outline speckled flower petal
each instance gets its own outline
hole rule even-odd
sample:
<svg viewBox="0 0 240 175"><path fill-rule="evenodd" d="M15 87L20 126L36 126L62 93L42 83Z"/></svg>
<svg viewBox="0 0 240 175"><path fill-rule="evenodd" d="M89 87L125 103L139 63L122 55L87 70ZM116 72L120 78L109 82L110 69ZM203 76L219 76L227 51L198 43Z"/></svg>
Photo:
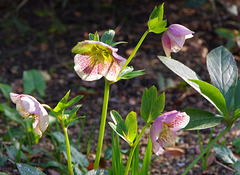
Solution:
<svg viewBox="0 0 240 175"><path fill-rule="evenodd" d="M186 127L190 120L190 118L185 112L181 112L183 113L179 113L171 122L171 125L174 126L170 129L173 131L177 131L185 127Z"/></svg>
<svg viewBox="0 0 240 175"><path fill-rule="evenodd" d="M117 81L117 78L123 66L126 62L126 59L125 59L117 54L118 49L117 48L113 48L110 46L104 43L97 41L92 41L86 40L88 41L81 42L77 44L78 45L73 48L73 52L78 54L74 57L74 61L75 65L74 68L77 73L83 80L88 81L92 81L97 80L103 77L104 76L107 80L112 81Z"/></svg>

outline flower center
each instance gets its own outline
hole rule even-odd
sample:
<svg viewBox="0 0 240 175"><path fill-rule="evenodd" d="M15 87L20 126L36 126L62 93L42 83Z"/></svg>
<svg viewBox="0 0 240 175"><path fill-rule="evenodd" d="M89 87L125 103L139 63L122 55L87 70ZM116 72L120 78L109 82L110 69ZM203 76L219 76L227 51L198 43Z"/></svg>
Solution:
<svg viewBox="0 0 240 175"><path fill-rule="evenodd" d="M112 58L109 56L111 55L111 51L105 47L104 47L100 45L93 45L91 49L91 53L90 54L89 59L91 59L91 64L92 66L98 64L103 64L105 60L106 61L107 61Z"/></svg>
<svg viewBox="0 0 240 175"><path fill-rule="evenodd" d="M168 123L163 122L165 123L163 123L163 128L160 134L159 133L159 138L161 141L163 145L163 147L175 146L173 145L175 145L175 141L176 137L175 133L174 133L169 129L173 127L172 124Z"/></svg>

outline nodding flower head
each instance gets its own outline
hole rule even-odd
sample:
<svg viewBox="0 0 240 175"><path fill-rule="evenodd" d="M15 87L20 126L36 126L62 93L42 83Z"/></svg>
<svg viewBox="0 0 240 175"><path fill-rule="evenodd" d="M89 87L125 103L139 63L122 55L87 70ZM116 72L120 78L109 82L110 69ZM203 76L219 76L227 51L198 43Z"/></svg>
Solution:
<svg viewBox="0 0 240 175"><path fill-rule="evenodd" d="M178 24L171 24L168 29L163 33L162 38L162 43L164 51L167 57L171 57L171 52L178 52L182 49L186 39L194 37L193 36L194 32L183 26Z"/></svg>
<svg viewBox="0 0 240 175"><path fill-rule="evenodd" d="M12 102L16 104L16 109L22 117L27 118L31 117L32 118L34 119L33 126L34 132L38 134L41 137L44 131L47 129L49 121L49 117L47 112L41 104L33 97L29 95L22 94L10 93L10 97L12 101Z"/></svg>
<svg viewBox="0 0 240 175"><path fill-rule="evenodd" d="M153 151L158 155L159 155L165 150L162 148L167 147L173 146L175 145L176 135L176 131L177 131L185 127L188 123L190 119L190 117L184 112L179 112L175 110L173 110L173 111L165 113L155 119L154 123L152 125L150 133L152 144L153 142Z"/></svg>

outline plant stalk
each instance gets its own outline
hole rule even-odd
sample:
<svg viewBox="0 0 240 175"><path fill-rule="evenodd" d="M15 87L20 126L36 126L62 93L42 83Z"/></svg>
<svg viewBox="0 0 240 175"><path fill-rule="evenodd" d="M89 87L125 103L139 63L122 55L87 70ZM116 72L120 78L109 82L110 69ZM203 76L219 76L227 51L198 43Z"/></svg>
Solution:
<svg viewBox="0 0 240 175"><path fill-rule="evenodd" d="M127 164L126 166L124 175L128 175L129 170L131 165L132 160L135 149L139 142L143 134L146 129L151 123L152 122L148 122L144 127L141 132L136 139L133 145L132 147L131 145L131 148L128 159Z"/></svg>
<svg viewBox="0 0 240 175"><path fill-rule="evenodd" d="M71 175L73 174L72 164L71 160L71 156L70 145L68 136L67 131L67 127L64 127L64 125L62 125L65 137L66 145L67 158L68 168L68 174Z"/></svg>
<svg viewBox="0 0 240 175"><path fill-rule="evenodd" d="M209 149L213 147L213 146L226 132L230 130L232 125L228 125L216 138L212 140L212 142L208 144L208 145L197 157L185 170L182 174L182 175L186 175L191 168L196 164Z"/></svg>
<svg viewBox="0 0 240 175"><path fill-rule="evenodd" d="M98 169L100 160L102 147L104 135L105 126L107 113L108 102L109 98L109 93L110 85L107 79L105 79L105 84L104 97L102 111L101 121L99 135L97 149L96 156L94 164L94 169Z"/></svg>
<svg viewBox="0 0 240 175"><path fill-rule="evenodd" d="M150 31L149 30L145 31L145 32L142 36L138 43L131 54L128 58L120 73L125 69L132 59L140 47L147 35ZM120 80L120 78L117 79Z"/></svg>

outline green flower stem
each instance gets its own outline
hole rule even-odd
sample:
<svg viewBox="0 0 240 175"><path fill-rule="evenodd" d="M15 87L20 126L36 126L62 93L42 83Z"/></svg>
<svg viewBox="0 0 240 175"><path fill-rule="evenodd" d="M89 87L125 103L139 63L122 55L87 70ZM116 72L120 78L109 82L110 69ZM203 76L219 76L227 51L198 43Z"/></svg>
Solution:
<svg viewBox="0 0 240 175"><path fill-rule="evenodd" d="M136 139L133 145L132 147L131 145L131 149L129 154L128 161L126 166L124 175L128 175L128 171L129 172L132 160L135 149L139 142L143 134L146 129L151 123L152 122L148 122L144 127L141 132Z"/></svg>
<svg viewBox="0 0 240 175"><path fill-rule="evenodd" d="M149 30L145 31L145 32L141 38L136 46L131 54L128 58L125 64L122 69L122 71L125 69L132 59L140 47L147 35L150 31Z"/></svg>
<svg viewBox="0 0 240 175"><path fill-rule="evenodd" d="M94 169L98 169L100 160L102 147L104 134L106 120L107 112L108 103L109 97L109 93L110 85L107 79L105 79L105 84L104 97L102 111L101 121L99 135L97 149L96 156L94 164Z"/></svg>
<svg viewBox="0 0 240 175"><path fill-rule="evenodd" d="M204 162L205 171L207 169L207 165L208 159L210 152L210 150L208 150L205 157L205 164ZM213 128L212 126L209 138L209 144L212 140Z"/></svg>
<svg viewBox="0 0 240 175"><path fill-rule="evenodd" d="M202 152L202 143L201 139L200 132L201 131L197 130L198 140L200 152ZM204 168L205 162L204 157L201 158L202 160L203 169L205 170L205 166Z"/></svg>
<svg viewBox="0 0 240 175"><path fill-rule="evenodd" d="M232 125L228 125L216 138L212 140L212 142L208 144L208 145L198 156L185 170L182 174L182 175L186 175L191 168L196 164L209 149L213 147L213 146L226 132L230 130Z"/></svg>
<svg viewBox="0 0 240 175"><path fill-rule="evenodd" d="M71 175L73 174L72 164L71 160L71 156L70 145L68 136L67 131L67 126L66 128L63 124L62 127L64 132L66 144L67 159L68 167L68 174Z"/></svg>

